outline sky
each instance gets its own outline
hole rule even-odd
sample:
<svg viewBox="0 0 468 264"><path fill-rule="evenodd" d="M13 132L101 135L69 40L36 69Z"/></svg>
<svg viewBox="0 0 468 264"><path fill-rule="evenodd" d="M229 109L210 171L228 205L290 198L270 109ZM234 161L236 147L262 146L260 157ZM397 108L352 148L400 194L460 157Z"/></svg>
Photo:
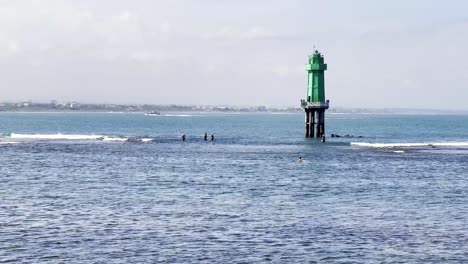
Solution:
<svg viewBox="0 0 468 264"><path fill-rule="evenodd" d="M325 57L328 68L326 75L326 96L331 102L331 106L352 107L395 108L468 109L468 0L398 0L386 1L364 0L171 0L0 0L0 101L74 101L91 103L174 104L296 106L306 96L307 76L305 65L315 46Z"/></svg>

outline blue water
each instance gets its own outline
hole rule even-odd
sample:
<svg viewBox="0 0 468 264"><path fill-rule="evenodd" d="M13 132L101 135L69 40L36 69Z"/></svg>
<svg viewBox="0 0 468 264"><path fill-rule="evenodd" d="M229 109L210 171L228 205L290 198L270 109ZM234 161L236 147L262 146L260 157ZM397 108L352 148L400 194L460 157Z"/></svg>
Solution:
<svg viewBox="0 0 468 264"><path fill-rule="evenodd" d="M203 114L184 116L145 116L141 114L19 113L0 113L0 155L0 263L332 263L466 263L468 254L468 116L408 115L327 115L327 134L364 136L360 138L327 138L326 144L303 138L303 116L299 114L237 114L227 115ZM126 142L89 139L41 139L38 135L101 135L120 138L151 138L150 142ZM392 148L353 146L350 142L395 143ZM204 132L215 133L215 141L202 141ZM403 147L399 143L428 143ZM188 134L186 143L179 140L182 133ZM305 162L296 162L300 156L305 158ZM24 138L15 138L15 134L22 134Z"/></svg>

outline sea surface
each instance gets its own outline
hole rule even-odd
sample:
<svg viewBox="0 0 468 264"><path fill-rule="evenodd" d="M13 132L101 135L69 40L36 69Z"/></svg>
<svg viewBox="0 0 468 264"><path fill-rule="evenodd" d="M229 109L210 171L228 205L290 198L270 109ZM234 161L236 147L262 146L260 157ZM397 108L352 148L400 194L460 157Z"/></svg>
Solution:
<svg viewBox="0 0 468 264"><path fill-rule="evenodd" d="M0 113L0 251L0 263L468 263L468 115L408 115L326 114L327 140L325 144L304 137L303 114L191 114L152 116L139 114L103 113ZM214 133L215 141L203 141L204 132ZM350 137L331 138L331 133ZM188 136L185 142L180 139L183 132Z"/></svg>

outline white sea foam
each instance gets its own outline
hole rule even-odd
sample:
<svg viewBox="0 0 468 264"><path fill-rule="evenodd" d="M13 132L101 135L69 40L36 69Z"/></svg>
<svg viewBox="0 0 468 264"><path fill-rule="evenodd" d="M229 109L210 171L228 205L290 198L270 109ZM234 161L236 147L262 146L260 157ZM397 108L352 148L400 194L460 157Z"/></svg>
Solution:
<svg viewBox="0 0 468 264"><path fill-rule="evenodd" d="M0 142L0 145L5 145L16 144L20 144L20 142Z"/></svg>
<svg viewBox="0 0 468 264"><path fill-rule="evenodd" d="M108 142L126 142L131 141L129 137L116 136L102 135L92 134L88 135L84 134L59 134L61 133L55 134L22 134L12 133L10 134L4 134L3 137L5 138L27 140L100 140ZM151 138L138 138L132 141L146 142L149 142L154 140Z"/></svg>
<svg viewBox="0 0 468 264"><path fill-rule="evenodd" d="M72 134L21 134L11 133L9 137L9 138L18 139L29 139L50 140L95 140L104 138L106 136L100 135L94 135Z"/></svg>
<svg viewBox="0 0 468 264"><path fill-rule="evenodd" d="M415 147L468 147L468 142L444 142L422 143L379 143L357 142L351 142L352 147L353 146L365 147L378 148L391 148L402 147L406 148Z"/></svg>
<svg viewBox="0 0 468 264"><path fill-rule="evenodd" d="M435 146L439 146L456 147L468 147L468 142L442 142L438 143L434 143L431 145Z"/></svg>
<svg viewBox="0 0 468 264"><path fill-rule="evenodd" d="M101 139L104 141L111 141L124 142L128 141L128 138L122 137L112 137L106 136Z"/></svg>
<svg viewBox="0 0 468 264"><path fill-rule="evenodd" d="M182 114L167 114L163 116L170 117L191 117L194 115Z"/></svg>

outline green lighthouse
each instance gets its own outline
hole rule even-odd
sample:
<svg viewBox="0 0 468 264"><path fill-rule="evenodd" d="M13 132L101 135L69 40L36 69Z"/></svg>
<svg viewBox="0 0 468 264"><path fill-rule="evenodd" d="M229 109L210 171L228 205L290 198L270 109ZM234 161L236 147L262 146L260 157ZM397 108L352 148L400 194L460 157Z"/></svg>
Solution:
<svg viewBox="0 0 468 264"><path fill-rule="evenodd" d="M329 101L325 99L325 84L324 73L327 68L327 64L324 63L324 56L315 50L314 54L309 57L308 63L306 65L306 69L308 73L308 79L307 100L301 100L301 106L305 112L305 137L310 138L324 138L325 132L325 110L329 108Z"/></svg>

